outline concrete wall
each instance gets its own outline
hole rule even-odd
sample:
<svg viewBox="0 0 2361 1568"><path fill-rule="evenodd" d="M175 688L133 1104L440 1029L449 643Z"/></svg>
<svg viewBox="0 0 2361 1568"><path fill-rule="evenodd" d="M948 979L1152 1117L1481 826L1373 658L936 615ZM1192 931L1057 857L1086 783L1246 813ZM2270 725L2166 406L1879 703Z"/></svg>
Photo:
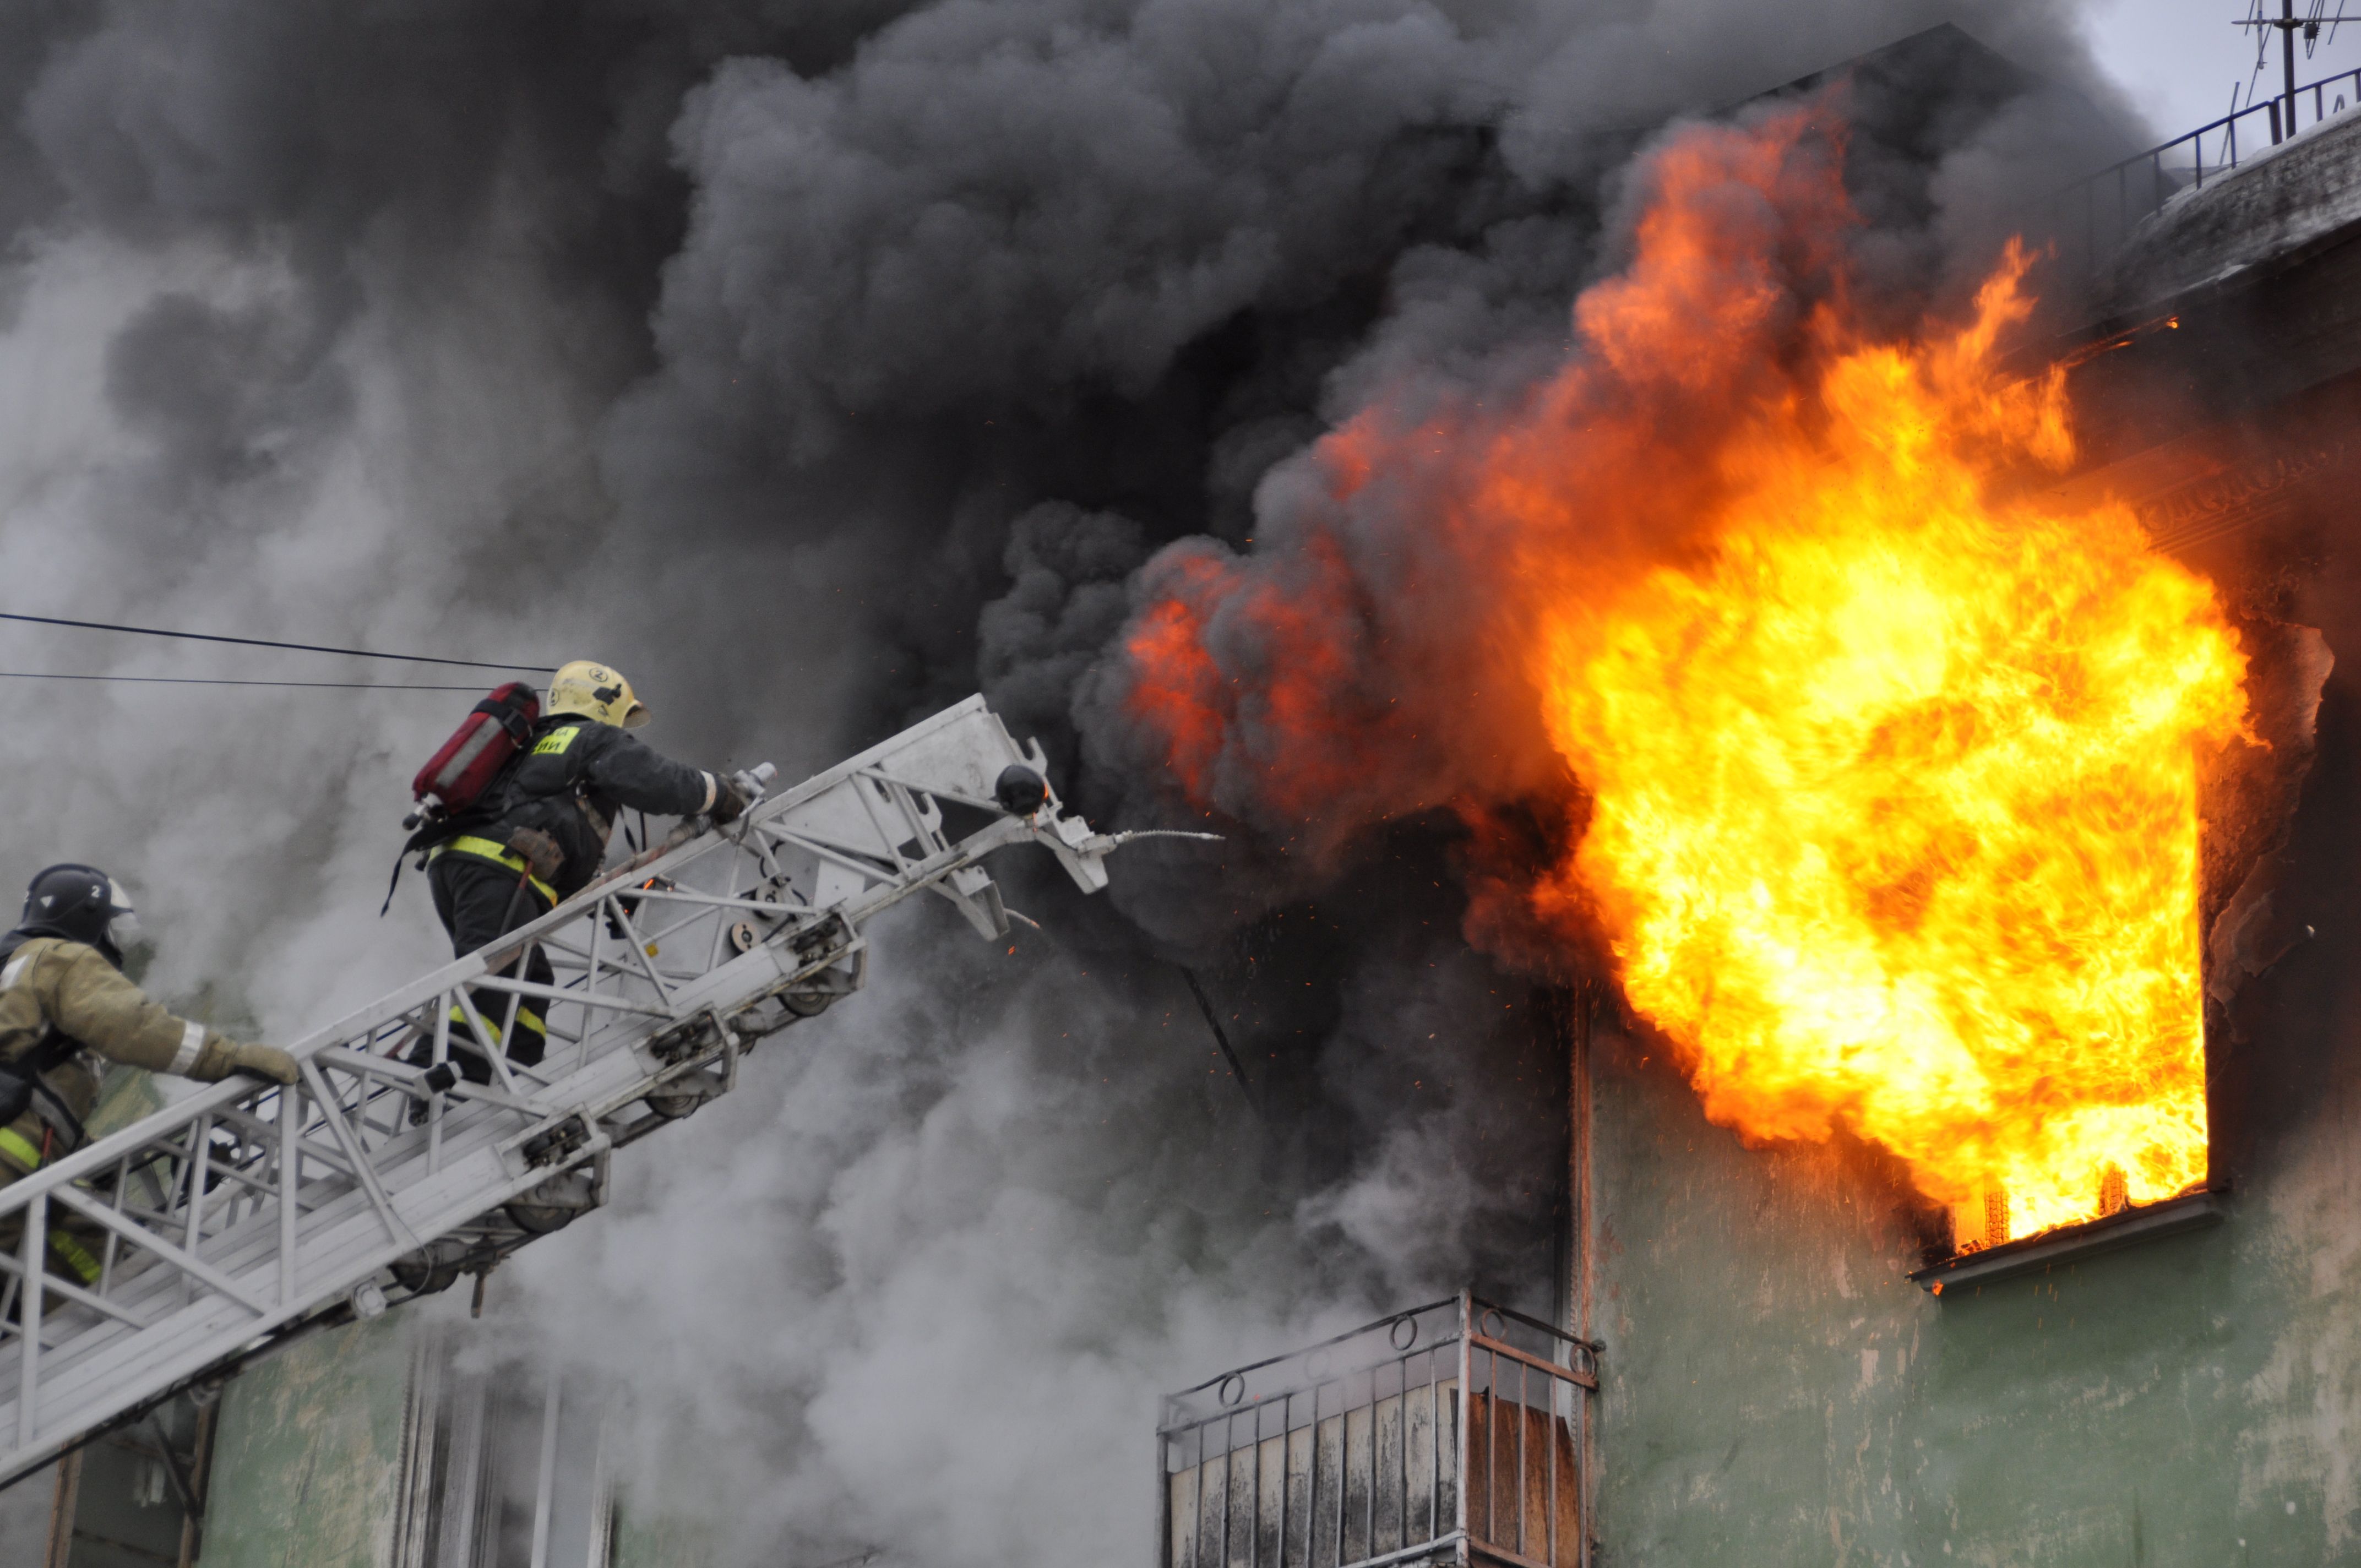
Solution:
<svg viewBox="0 0 2361 1568"><path fill-rule="evenodd" d="M1831 1149L1752 1155L1701 1120L1686 1089L1621 1053L1622 1068L1600 1073L1596 1151L1601 1173L1596 1332L1604 1341L1599 1513L1609 1562L1652 1564L2085 1564L2323 1563L2351 1521L2350 1498L2330 1498L2316 1467L2237 1452L2247 1434L2276 1421L2282 1363L2305 1360L2310 1334L2290 1335L2286 1228L2266 1205L2249 1204L2229 1227L2099 1258L2050 1277L2010 1282L1938 1302L1904 1279L1914 1248L1867 1162ZM2361 1413L2349 1387L2318 1390L2341 1409Z"/></svg>
<svg viewBox="0 0 2361 1568"><path fill-rule="evenodd" d="M391 1553L412 1351L397 1313L317 1335L238 1376L223 1394L201 1568L383 1568Z"/></svg>
<svg viewBox="0 0 2361 1568"><path fill-rule="evenodd" d="M55 1479L55 1466L49 1466L0 1491L0 1568L44 1568Z"/></svg>
<svg viewBox="0 0 2361 1568"><path fill-rule="evenodd" d="M2108 1254L2041 1276L1931 1299L1902 1277L1916 1260L1903 1185L1892 1164L1856 1144L1750 1151L1705 1119L1660 1045L1602 1029L1592 1050L1593 1327L1604 1343L1598 1513L1609 1562L1671 1568L1783 1564L2072 1568L2361 1563L2361 847L2349 819L2361 793L2361 697L2348 656L2321 709L2321 751L2298 818L2282 912L2321 933L2247 987L2213 1044L2214 1168L2238 1183L2234 1215L2220 1228ZM2361 596L2333 565L2304 612L2351 652Z"/></svg>
<svg viewBox="0 0 2361 1568"><path fill-rule="evenodd" d="M716 1530L692 1519L666 1514L653 1507L633 1505L627 1501L620 1509L613 1541L612 1568L713 1568L719 1561Z"/></svg>

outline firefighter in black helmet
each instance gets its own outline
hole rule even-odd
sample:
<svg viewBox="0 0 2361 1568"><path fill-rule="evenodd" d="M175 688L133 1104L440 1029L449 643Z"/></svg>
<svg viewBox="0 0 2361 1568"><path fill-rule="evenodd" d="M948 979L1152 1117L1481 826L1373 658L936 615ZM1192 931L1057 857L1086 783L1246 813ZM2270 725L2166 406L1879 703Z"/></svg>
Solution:
<svg viewBox="0 0 2361 1568"><path fill-rule="evenodd" d="M283 1084L296 1081L294 1059L273 1047L236 1043L197 1023L178 1018L152 1002L120 970L133 916L128 899L104 872L80 864L60 864L42 870L28 887L19 924L0 939L0 1185L5 1185L79 1149L86 1138L83 1122L100 1095L100 1058L208 1082L240 1072ZM49 1248L54 1263L87 1283L98 1276L93 1236L79 1220L54 1225ZM13 1220L0 1223L0 1254L16 1245Z"/></svg>
<svg viewBox="0 0 2361 1568"><path fill-rule="evenodd" d="M455 956L466 956L538 917L588 883L600 869L620 811L627 807L674 817L709 816L717 824L733 822L751 802L734 781L668 760L624 732L646 723L650 714L620 674L594 662L576 660L558 670L530 744L486 790L478 806L451 822L452 832L430 851L429 882L438 915L451 937ZM470 999L508 1061L531 1066L543 1059L547 1041L542 1003L483 990ZM476 1031L456 1005L452 1021L454 1063L471 1081L489 1082L490 1067L470 1047ZM554 983L553 967L536 946L525 962L523 979L542 986ZM422 1041L412 1058L422 1064L431 1058L431 1043ZM504 978L517 973L514 961L495 972Z"/></svg>

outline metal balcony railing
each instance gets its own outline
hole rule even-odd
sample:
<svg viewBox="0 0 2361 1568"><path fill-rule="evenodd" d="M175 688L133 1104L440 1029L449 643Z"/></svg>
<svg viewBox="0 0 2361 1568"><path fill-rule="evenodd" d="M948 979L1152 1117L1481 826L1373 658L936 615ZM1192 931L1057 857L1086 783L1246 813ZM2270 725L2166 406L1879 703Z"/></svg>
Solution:
<svg viewBox="0 0 2361 1568"><path fill-rule="evenodd" d="M1597 1388L1597 1347L1549 1325L1466 1295L1403 1311L1309 1349L1238 1368L1167 1398L1159 1429L1160 1568L1375 1568L1391 1564L1498 1563L1523 1568L1589 1568L1588 1401Z"/></svg>
<svg viewBox="0 0 2361 1568"><path fill-rule="evenodd" d="M2048 200L2049 228L2060 249L2060 263L2084 276L2094 275L2122 245L2135 226L2180 190L2201 187L2236 170L2241 160L2284 141L2304 127L2336 116L2361 104L2361 67L2255 103L2162 144L2106 167L2054 192Z"/></svg>

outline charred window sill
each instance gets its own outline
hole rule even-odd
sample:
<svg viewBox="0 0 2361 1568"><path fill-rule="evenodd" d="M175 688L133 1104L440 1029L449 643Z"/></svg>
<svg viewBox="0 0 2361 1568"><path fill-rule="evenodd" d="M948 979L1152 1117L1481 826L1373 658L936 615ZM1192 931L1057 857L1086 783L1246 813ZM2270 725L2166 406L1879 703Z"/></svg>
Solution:
<svg viewBox="0 0 2361 1568"><path fill-rule="evenodd" d="M1989 1283L2079 1260L2111 1250L2216 1224L2229 1213L2227 1190L2206 1190L2124 1210L2110 1216L1957 1256L1910 1273L1907 1277L1938 1297L1962 1287Z"/></svg>

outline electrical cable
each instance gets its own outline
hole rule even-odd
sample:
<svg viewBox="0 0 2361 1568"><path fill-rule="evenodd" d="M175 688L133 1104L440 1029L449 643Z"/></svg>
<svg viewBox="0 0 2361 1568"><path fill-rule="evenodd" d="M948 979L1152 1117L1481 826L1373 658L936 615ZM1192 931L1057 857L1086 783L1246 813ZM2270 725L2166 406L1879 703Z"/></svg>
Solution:
<svg viewBox="0 0 2361 1568"><path fill-rule="evenodd" d="M20 679L237 686L297 687L356 690L393 690L450 692L481 692L479 685L353 682L289 681L185 677L163 677L92 674L70 674L0 671L0 679Z"/></svg>
<svg viewBox="0 0 2361 1568"><path fill-rule="evenodd" d="M0 611L0 621L13 621L104 630L149 636L423 663L429 663L495 670L547 673L557 668L362 650L170 630Z"/></svg>
<svg viewBox="0 0 2361 1568"><path fill-rule="evenodd" d="M1246 1078L1242 1064L1219 1020L1208 995L1193 970L1186 966L1175 965L1184 979L1202 1014L1247 1103L1250 1112L1258 1121L1262 1119L1262 1109L1255 1088Z"/></svg>

